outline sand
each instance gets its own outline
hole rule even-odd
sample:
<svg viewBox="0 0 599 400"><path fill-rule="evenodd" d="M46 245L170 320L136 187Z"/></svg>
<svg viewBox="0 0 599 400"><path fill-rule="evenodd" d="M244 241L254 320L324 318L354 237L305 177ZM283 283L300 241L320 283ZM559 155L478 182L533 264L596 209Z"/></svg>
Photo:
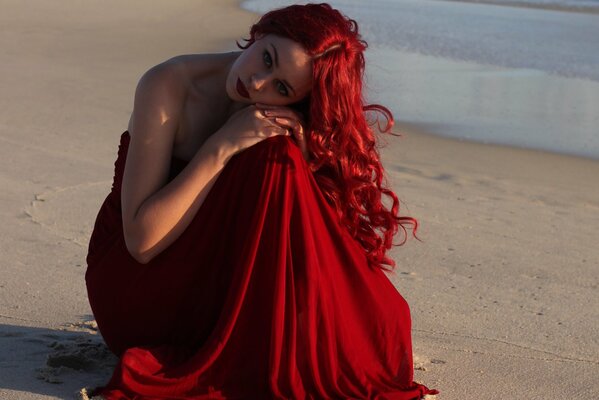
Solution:
<svg viewBox="0 0 599 400"><path fill-rule="evenodd" d="M0 179L3 189L0 199L2 251L0 257L0 399L73 398L81 388L105 383L116 360L104 347L93 322L85 291L84 276L87 244L95 216L110 187L119 138L126 127L138 77L151 66L178 54L232 50L256 16L239 9L235 1L179 1L148 5L144 1L28 2L1 0L0 47L3 62L0 66ZM404 212L420 220L420 242L413 240L391 252L399 267L389 276L412 307L416 379L442 391L438 399L532 399L599 398L599 251L595 249L599 224L599 161L439 138L398 123L403 138L384 137L382 156L392 186L401 199Z"/></svg>

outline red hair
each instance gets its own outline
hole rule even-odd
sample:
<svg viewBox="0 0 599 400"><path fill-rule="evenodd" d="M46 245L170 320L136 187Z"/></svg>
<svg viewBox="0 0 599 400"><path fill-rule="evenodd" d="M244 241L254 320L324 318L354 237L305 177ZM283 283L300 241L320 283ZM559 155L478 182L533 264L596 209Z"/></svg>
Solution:
<svg viewBox="0 0 599 400"><path fill-rule="evenodd" d="M377 104L365 105L362 89L365 62L363 53L368 44L359 36L357 22L346 17L326 3L320 4L294 5L268 12L250 29L250 37L244 47L238 43L240 48L246 49L261 35L272 34L290 39L302 45L308 54L313 57L313 82L310 96L295 107L305 112L307 123L306 141L311 158L310 165L319 186L330 204L334 206L341 221L365 250L369 264L386 270L382 265L386 264L395 267L395 261L385 256L386 251L391 248L393 236L402 228L404 239L398 245L404 244L407 239L406 225L412 225L414 237L418 226L417 220L410 217L399 217L399 200L393 191L383 186L384 170L377 150L374 133L367 121L365 113L372 111L381 113L387 121L386 127L380 131L398 136L389 131L393 125L393 116L387 108ZM382 202L382 194L392 198L391 210L386 209Z"/></svg>

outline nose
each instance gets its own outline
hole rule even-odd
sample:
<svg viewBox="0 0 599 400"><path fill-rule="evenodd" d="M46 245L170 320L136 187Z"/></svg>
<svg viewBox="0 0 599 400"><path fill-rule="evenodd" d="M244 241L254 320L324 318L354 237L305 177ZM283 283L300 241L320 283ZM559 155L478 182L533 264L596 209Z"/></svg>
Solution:
<svg viewBox="0 0 599 400"><path fill-rule="evenodd" d="M258 91L263 87L266 81L266 77L264 75L258 74L253 74L250 78L250 86L252 90Z"/></svg>

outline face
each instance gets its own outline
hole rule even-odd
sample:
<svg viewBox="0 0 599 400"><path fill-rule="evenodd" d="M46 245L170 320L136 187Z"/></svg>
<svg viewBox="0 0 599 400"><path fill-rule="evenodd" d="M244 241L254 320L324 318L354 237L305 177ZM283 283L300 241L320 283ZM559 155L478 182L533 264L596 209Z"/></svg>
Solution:
<svg viewBox="0 0 599 400"><path fill-rule="evenodd" d="M312 81L312 61L301 45L289 39L274 35L267 35L258 39L248 48L243 51L232 65L227 78L226 85L226 92L232 100L249 104L260 103L272 105L288 105L301 100L310 92Z"/></svg>

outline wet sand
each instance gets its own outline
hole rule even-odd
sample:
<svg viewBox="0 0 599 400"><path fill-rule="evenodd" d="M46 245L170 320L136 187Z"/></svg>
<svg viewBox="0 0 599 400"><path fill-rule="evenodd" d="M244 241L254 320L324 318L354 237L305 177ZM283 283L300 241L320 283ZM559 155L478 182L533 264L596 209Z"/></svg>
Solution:
<svg viewBox="0 0 599 400"><path fill-rule="evenodd" d="M442 0L445 1L457 1L469 3L487 4L499 6L529 8L567 12L572 12L592 14L599 14L599 6L579 6L575 5L573 6L562 4L537 4L524 1L504 1L482 0Z"/></svg>

